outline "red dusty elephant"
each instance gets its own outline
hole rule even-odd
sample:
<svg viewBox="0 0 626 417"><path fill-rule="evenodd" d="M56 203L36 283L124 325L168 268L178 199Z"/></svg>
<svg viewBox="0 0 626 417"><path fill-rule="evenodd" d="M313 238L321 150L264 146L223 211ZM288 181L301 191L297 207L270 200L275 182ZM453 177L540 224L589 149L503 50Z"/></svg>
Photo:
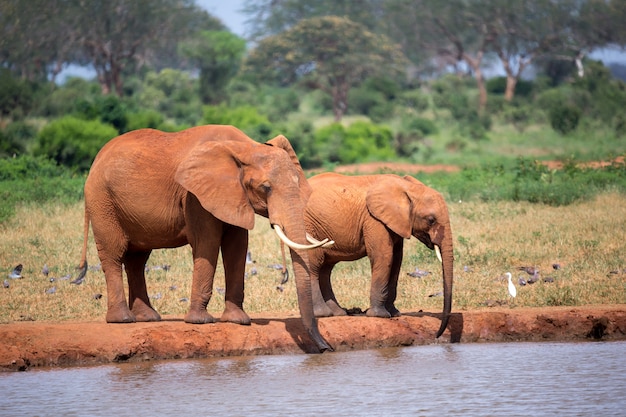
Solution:
<svg viewBox="0 0 626 417"><path fill-rule="evenodd" d="M447 206L441 194L410 176L382 175L346 176L334 173L325 173L310 178L309 183L313 190L305 212L306 231L313 237L331 236L336 243L331 247L315 249L309 252L315 316L346 315L345 311L339 306L332 288L330 278L333 267L340 261L352 261L368 256L371 264L372 275L368 316L385 317L396 316L400 314L395 305L398 278L403 257L403 241L413 236L429 248L435 250L442 263L444 300L443 317L437 337L446 329L451 310L453 277L453 242Z"/></svg>
<svg viewBox="0 0 626 417"><path fill-rule="evenodd" d="M248 231L254 227L255 213L268 218L273 228L289 242L296 281L298 301L303 323L320 351L331 349L319 332L313 311L307 249L303 217L304 208L311 191L294 151L286 138L279 136L264 144L256 142L232 126L208 125L171 133L150 129L136 130L114 138L103 147L95 158L85 185L85 238L81 263L84 275L87 268L86 255L90 221L107 285L108 305L106 320L115 323L160 320L160 316L151 305L146 286L144 268L152 249L177 247L190 244L193 256L193 276L189 310L184 319L188 323L210 323L216 320L205 310L211 298L218 254L221 249L225 275L225 309L220 320L249 325L250 319L243 309L245 260L248 244ZM122 275L123 265L126 272L129 290L128 304L125 297Z"/></svg>

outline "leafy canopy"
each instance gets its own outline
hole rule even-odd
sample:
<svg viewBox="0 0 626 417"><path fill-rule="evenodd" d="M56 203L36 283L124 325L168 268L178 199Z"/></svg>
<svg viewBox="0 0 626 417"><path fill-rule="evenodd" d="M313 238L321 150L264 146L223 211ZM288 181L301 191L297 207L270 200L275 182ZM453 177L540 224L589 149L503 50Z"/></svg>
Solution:
<svg viewBox="0 0 626 417"><path fill-rule="evenodd" d="M399 77L404 71L407 61L401 51L386 37L368 31L366 27L343 17L326 16L301 20L298 24L282 33L263 39L250 53L244 65L245 72L282 85L287 85L300 81L313 88L321 89L332 96L335 118L339 121L347 109L347 99L349 89L360 84L369 76L382 75Z"/></svg>

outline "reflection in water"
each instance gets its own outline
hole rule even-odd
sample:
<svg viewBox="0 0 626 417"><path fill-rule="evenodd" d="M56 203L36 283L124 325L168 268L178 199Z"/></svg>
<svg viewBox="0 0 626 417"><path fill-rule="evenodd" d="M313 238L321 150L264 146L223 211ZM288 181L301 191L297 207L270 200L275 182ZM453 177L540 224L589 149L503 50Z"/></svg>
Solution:
<svg viewBox="0 0 626 417"><path fill-rule="evenodd" d="M538 416L569 415L622 415L626 402L623 395L626 390L626 342L588 343L442 344L414 347L316 355L274 356L142 363L41 371L0 375L0 416L65 415L69 416L132 415L211 415L248 416L335 415L352 416L377 414L394 416L409 415L495 415L500 416L527 415Z"/></svg>

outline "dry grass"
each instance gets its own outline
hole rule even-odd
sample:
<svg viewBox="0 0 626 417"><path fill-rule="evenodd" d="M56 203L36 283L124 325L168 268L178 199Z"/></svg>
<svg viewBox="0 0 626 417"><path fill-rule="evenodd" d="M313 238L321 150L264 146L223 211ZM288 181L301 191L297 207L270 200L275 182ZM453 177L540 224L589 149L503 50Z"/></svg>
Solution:
<svg viewBox="0 0 626 417"><path fill-rule="evenodd" d="M450 203L450 209L455 237L455 279L453 309L460 310L484 306L486 302L523 306L609 304L626 303L626 195L604 193L594 200L563 207L551 207L537 204L504 202L494 203ZM82 204L71 206L21 207L14 218L0 227L0 272L10 285L8 289L0 288L0 322L24 320L103 320L106 312L106 286L102 271L90 271L84 283L77 286L58 278L69 273L75 275L82 244ZM250 250L256 263L248 266L245 307L248 312L297 312L295 286L292 279L279 292L280 273L267 266L281 262L279 245L269 228L267 220L259 217L251 236ZM397 306L402 311L428 310L439 311L442 306L442 297L429 295L441 292L441 272L433 254L415 239L406 241L404 261L399 284ZM151 270L147 272L148 286L155 308L162 314L182 315L187 311L191 280L192 262L189 247L154 251L148 266L171 265L169 270ZM335 269L333 281L336 295L345 307L367 308L369 296L369 262L364 259L357 262L340 264ZM540 268L542 278L553 277L555 282L518 286L518 297L510 301L502 275L509 270L515 278L531 276L517 269L520 265ZM219 315L223 307L223 297L218 290L224 287L222 269L216 275L214 296L209 306L210 312ZM18 262L24 265L23 278L18 280L6 278L9 272ZM432 273L418 280L405 275L417 267ZM90 265L98 265L95 245L91 239L88 258ZM40 273L44 264L48 265L55 282L51 282ZM52 295L45 292L52 287L57 289ZM561 264L561 269L553 270L552 264ZM103 294L103 298L95 299L94 294Z"/></svg>

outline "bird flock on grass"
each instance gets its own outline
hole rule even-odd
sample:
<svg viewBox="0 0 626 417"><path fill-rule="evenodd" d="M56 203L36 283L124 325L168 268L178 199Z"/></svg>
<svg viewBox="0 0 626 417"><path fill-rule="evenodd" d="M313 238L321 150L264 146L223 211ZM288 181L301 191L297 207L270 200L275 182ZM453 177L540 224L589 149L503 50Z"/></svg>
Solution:
<svg viewBox="0 0 626 417"><path fill-rule="evenodd" d="M71 272L61 277L54 277L49 266L45 263L41 269L41 273L46 281L55 285L45 288L44 294L52 295L62 290L61 281L68 281L70 285L80 286L85 282L86 274L79 273L74 280ZM10 269L3 282L3 289L11 290L12 285L11 280L24 280L24 265L20 263ZM266 267L272 270L281 271L281 279L280 284L275 288L280 292L284 291L283 285L286 284L289 278L289 273L286 267L282 264L271 264ZM259 275L260 271L255 267L256 261L252 259L252 254L248 251L246 258L246 264L250 264L245 276L246 279L252 276ZM145 267L146 274L153 271L163 271L168 272L172 266L165 264L163 265L154 265ZM163 298L164 294L160 292L150 295L151 300L158 300ZM88 271L101 271L101 265L88 266ZM92 300L99 300L104 297L102 293L96 293L92 295ZM215 291L220 295L225 295L225 289L217 287ZM178 302L189 302L189 297L180 297ZM175 285L170 285L169 290L173 292L179 288Z"/></svg>

